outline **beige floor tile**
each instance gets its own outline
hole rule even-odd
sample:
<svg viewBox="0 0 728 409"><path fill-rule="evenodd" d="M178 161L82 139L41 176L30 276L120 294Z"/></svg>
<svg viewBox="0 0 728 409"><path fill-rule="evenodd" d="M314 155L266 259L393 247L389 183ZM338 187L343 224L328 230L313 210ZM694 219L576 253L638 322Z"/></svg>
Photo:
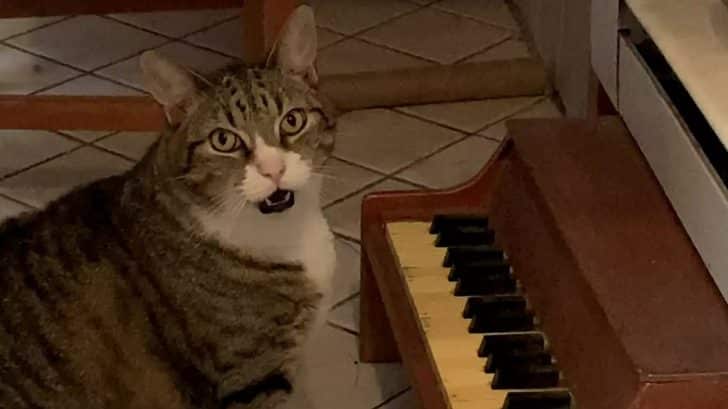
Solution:
<svg viewBox="0 0 728 409"><path fill-rule="evenodd" d="M359 244L339 238L336 238L335 245L337 261L336 269L333 281L333 288L332 305L338 303L351 296L359 291L360 275L360 248Z"/></svg>
<svg viewBox="0 0 728 409"><path fill-rule="evenodd" d="M465 63L472 62L482 62L513 59L533 57L530 52L526 43L520 40L508 40L495 46L464 61Z"/></svg>
<svg viewBox="0 0 728 409"><path fill-rule="evenodd" d="M240 14L238 9L224 9L220 10L191 10L138 13L114 14L109 16L133 25L171 37L181 37L204 28L209 27Z"/></svg>
<svg viewBox="0 0 728 409"><path fill-rule="evenodd" d="M167 44L157 49L159 53L184 66L203 73L214 71L231 63L233 59L202 49L180 42L176 42ZM135 56L128 59L105 68L97 72L99 75L116 80L140 89L144 89L141 70L139 64L139 57Z"/></svg>
<svg viewBox="0 0 728 409"><path fill-rule="evenodd" d="M364 186L384 177L383 176L370 170L344 162L335 158L330 158L322 168L316 171L323 176L322 199L321 201L322 205L327 206L332 202L360 189Z"/></svg>
<svg viewBox="0 0 728 409"><path fill-rule="evenodd" d="M539 98L533 97L519 97L515 98L505 98L442 104L432 104L397 108L400 110L416 116L434 121L469 133L473 133L510 115L536 102Z"/></svg>
<svg viewBox="0 0 728 409"><path fill-rule="evenodd" d="M475 53L491 45L502 41L512 35L509 31L454 14L444 12L431 8L426 8L363 33L361 37L376 43L382 44L442 63L449 64Z"/></svg>
<svg viewBox="0 0 728 409"><path fill-rule="evenodd" d="M126 96L143 95L143 93L137 90L103 79L90 75L85 75L81 77L67 82L39 93L41 95L91 95L114 96Z"/></svg>
<svg viewBox="0 0 728 409"><path fill-rule="evenodd" d="M120 173L130 168L133 163L119 157L91 147L85 147L71 153L38 166L0 182L0 192L34 206L41 207L75 187L105 177Z"/></svg>
<svg viewBox="0 0 728 409"><path fill-rule="evenodd" d="M482 169L498 147L498 143L484 138L470 137L423 161L418 163L398 174L402 178L430 187L439 189L452 187L461 184L474 176Z"/></svg>
<svg viewBox="0 0 728 409"><path fill-rule="evenodd" d="M373 186L349 198L326 209L324 213L333 231L348 237L359 240L360 236L361 206L362 199L365 195L373 192L377 192L399 190L408 190L417 189L416 187L402 182L392 180L388 180Z"/></svg>
<svg viewBox="0 0 728 409"><path fill-rule="evenodd" d="M317 25L345 34L352 34L371 27L402 14L415 9L416 5L407 1L397 0L370 0L366 1L356 0L313 0L308 2L314 7Z"/></svg>
<svg viewBox="0 0 728 409"><path fill-rule="evenodd" d="M73 66L91 70L135 54L145 49L157 46L167 41L166 39L99 16L87 15L72 18L9 40L11 44L54 59Z"/></svg>
<svg viewBox="0 0 728 409"><path fill-rule="evenodd" d="M359 333L360 323L360 297L356 296L348 300L344 303L338 306L330 312L328 321L332 324L339 327L344 328L355 333Z"/></svg>
<svg viewBox="0 0 728 409"><path fill-rule="evenodd" d="M470 17L475 18L488 23L511 29L518 29L518 24L514 18L505 0L479 0L475 1L469 0L444 0L436 3L433 7Z"/></svg>
<svg viewBox="0 0 728 409"><path fill-rule="evenodd" d="M0 92L6 94L27 94L57 84L74 77L81 75L81 72L33 55L19 51L13 48L0 44L0 58L3 62L0 72L2 79L0 82Z"/></svg>
<svg viewBox="0 0 728 409"><path fill-rule="evenodd" d="M381 409L419 409L422 407L417 398L414 391L410 389L401 395L395 398L381 407Z"/></svg>
<svg viewBox="0 0 728 409"><path fill-rule="evenodd" d="M238 20L232 20L184 38L193 44L212 49L230 56L240 58L242 55L242 44L241 39L243 35L242 28ZM318 44L319 48L325 47L342 38L340 34L326 30L318 29Z"/></svg>
<svg viewBox="0 0 728 409"><path fill-rule="evenodd" d="M97 145L123 155L131 159L140 160L144 155L152 144L156 141L159 134L158 132L120 132L103 139L95 143Z"/></svg>
<svg viewBox="0 0 728 409"><path fill-rule="evenodd" d="M337 157L386 173L390 173L414 161L463 136L461 133L419 120L390 110L379 109L352 112L340 117L338 124L338 130L337 141L334 153Z"/></svg>
<svg viewBox="0 0 728 409"><path fill-rule="evenodd" d="M58 132L68 135L85 142L92 142L100 139L111 134L117 131L99 131L77 130L62 130Z"/></svg>
<svg viewBox="0 0 728 409"><path fill-rule="evenodd" d="M314 340L312 353L305 355L303 369L300 378L301 382L295 387L291 401L283 407L294 409L312 408L319 409L371 409L408 387L406 374L400 364L366 364L358 361L358 345L356 336L334 328L326 326Z"/></svg>
<svg viewBox="0 0 728 409"><path fill-rule="evenodd" d="M0 20L0 40L19 34L24 33L44 25L47 25L60 20L65 17L31 17L29 18L8 18Z"/></svg>
<svg viewBox="0 0 728 409"><path fill-rule="evenodd" d="M506 134L505 121L512 119L539 118L561 118L563 115L555 103L549 99L545 99L531 107L521 111L512 116L493 125L479 132L480 135L493 139L499 140L503 140Z"/></svg>
<svg viewBox="0 0 728 409"><path fill-rule="evenodd" d="M228 55L240 58L242 55L242 43L241 39L243 35L242 27L239 21L230 21L194 34L185 38L189 42L221 52Z"/></svg>
<svg viewBox="0 0 728 409"><path fill-rule="evenodd" d="M32 210L32 209L28 207L13 201L0 197L0 224L6 219L10 217L16 216L24 212Z"/></svg>
<svg viewBox="0 0 728 409"><path fill-rule="evenodd" d="M355 39L347 39L323 50L318 57L317 64L320 74L325 75L373 71L381 71L393 69L416 67L432 65L432 63Z"/></svg>
<svg viewBox="0 0 728 409"><path fill-rule="evenodd" d="M344 38L342 35L331 30L323 28L317 28L317 39L319 48L323 48L328 46Z"/></svg>
<svg viewBox="0 0 728 409"><path fill-rule="evenodd" d="M29 130L0 130L0 177L27 167L74 148L80 145L67 138L55 133L43 131Z"/></svg>

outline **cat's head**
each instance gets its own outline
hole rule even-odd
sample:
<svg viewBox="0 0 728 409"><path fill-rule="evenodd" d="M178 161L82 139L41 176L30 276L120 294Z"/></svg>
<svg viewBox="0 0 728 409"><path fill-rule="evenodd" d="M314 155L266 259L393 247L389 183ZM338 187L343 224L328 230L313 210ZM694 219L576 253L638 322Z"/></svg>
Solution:
<svg viewBox="0 0 728 409"><path fill-rule="evenodd" d="M324 108L317 91L317 77L314 65L317 47L316 30L312 11L307 5L295 10L285 25L266 66L257 68L239 67L226 69L207 77L180 66L154 52L147 52L141 56L141 66L147 89L163 107L169 123L169 129L158 141L156 160L161 161L177 188L203 207L241 206L244 202L265 214L284 212L295 205L297 195L311 187L317 168L327 156L333 145L333 132L329 126L333 120Z"/></svg>

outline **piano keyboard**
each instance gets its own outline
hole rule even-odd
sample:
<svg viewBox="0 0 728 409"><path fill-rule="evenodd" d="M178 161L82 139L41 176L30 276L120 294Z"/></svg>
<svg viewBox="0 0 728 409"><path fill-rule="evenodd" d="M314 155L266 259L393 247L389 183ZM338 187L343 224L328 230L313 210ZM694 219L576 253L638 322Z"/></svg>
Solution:
<svg viewBox="0 0 728 409"><path fill-rule="evenodd" d="M415 307L442 385L452 409L569 409L574 407L571 395L565 387L555 361L549 352L547 339L539 329L537 319L529 308L526 298L513 275L503 252L492 246L494 237L485 217L461 216L436 216L432 223L418 222L393 222L387 224L387 230L402 273L406 279L410 297Z"/></svg>

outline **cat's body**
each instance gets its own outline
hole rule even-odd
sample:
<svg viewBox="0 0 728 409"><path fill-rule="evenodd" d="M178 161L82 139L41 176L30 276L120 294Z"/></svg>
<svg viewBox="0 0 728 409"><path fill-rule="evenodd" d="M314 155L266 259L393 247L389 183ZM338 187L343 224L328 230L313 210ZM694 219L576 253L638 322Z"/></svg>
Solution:
<svg viewBox="0 0 728 409"><path fill-rule="evenodd" d="M312 166L323 143L324 118L312 88L305 85L305 69L300 77L283 71L237 68L201 87L187 72L154 55L145 55L142 63L154 96L162 103L172 125L132 171L81 187L50 204L45 210L0 224L0 408L72 409L77 408L126 408L205 409L233 407L270 408L282 403L297 384L296 369L312 332L323 322L335 261L332 236L319 205L320 182ZM312 18L304 8L292 30L310 35ZM294 74L310 65L310 57L302 67L284 55L280 64Z"/></svg>

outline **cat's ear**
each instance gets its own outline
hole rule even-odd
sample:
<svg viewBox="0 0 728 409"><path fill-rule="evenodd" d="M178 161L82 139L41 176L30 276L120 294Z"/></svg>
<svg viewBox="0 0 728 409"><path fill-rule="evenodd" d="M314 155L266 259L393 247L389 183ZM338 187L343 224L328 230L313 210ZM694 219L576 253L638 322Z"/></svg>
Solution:
<svg viewBox="0 0 728 409"><path fill-rule="evenodd" d="M315 67L315 62L317 55L317 32L313 9L307 5L301 5L294 10L288 18L281 31L268 60L269 65L274 62L281 70L287 73L304 79L311 85L317 85L318 77Z"/></svg>
<svg viewBox="0 0 728 409"><path fill-rule="evenodd" d="M145 51L140 58L140 62L145 89L162 105L170 125L177 125L193 107L196 101L197 87L195 80L191 72L185 68L178 65L155 51Z"/></svg>

